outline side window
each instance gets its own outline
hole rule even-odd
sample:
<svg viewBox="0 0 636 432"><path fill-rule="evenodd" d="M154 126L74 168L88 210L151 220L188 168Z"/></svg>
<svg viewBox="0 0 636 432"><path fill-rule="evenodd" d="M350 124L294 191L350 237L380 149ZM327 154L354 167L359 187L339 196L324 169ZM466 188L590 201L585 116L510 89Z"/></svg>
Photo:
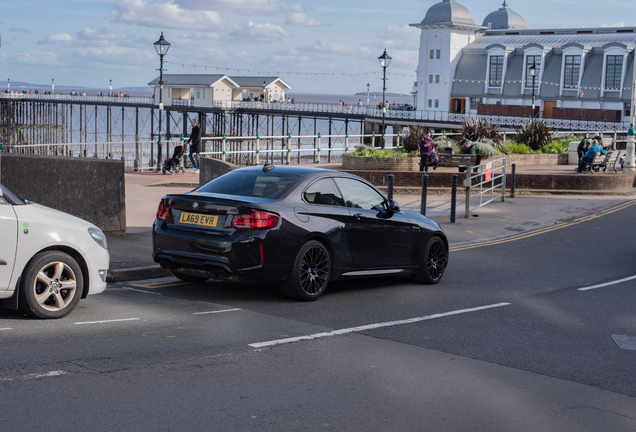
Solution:
<svg viewBox="0 0 636 432"><path fill-rule="evenodd" d="M345 178L336 178L335 181L342 193L347 207L378 211L378 212L387 210L385 198L371 187L357 180Z"/></svg>
<svg viewBox="0 0 636 432"><path fill-rule="evenodd" d="M317 181L309 186L304 193L304 198L308 203L325 205L340 206L344 206L345 204L343 199L335 185L332 179L323 179Z"/></svg>

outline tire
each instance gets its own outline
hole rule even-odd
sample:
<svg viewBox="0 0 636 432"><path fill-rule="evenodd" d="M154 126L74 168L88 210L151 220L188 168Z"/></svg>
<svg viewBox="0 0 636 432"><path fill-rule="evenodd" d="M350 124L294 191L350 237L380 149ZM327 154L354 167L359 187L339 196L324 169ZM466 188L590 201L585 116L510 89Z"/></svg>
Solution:
<svg viewBox="0 0 636 432"><path fill-rule="evenodd" d="M447 248L445 243L441 237L437 236L433 236L429 241L424 251L418 272L413 275L413 279L419 283L432 284L438 283L442 278L445 269L447 265Z"/></svg>
<svg viewBox="0 0 636 432"><path fill-rule="evenodd" d="M58 319L66 316L76 308L82 295L84 284L82 271L78 263L68 254L57 251L46 251L35 255L26 267L23 273L20 285L19 302L20 309L25 313L33 317L45 319Z"/></svg>
<svg viewBox="0 0 636 432"><path fill-rule="evenodd" d="M194 276L174 271L172 271L172 274L177 278L185 282L197 283L201 283L205 282L209 279L208 278L196 276Z"/></svg>
<svg viewBox="0 0 636 432"><path fill-rule="evenodd" d="M305 301L314 301L324 293L328 284L331 270L331 260L329 252L322 243L313 240L304 244L300 249L295 259L290 273L286 281L279 283L279 289L282 295L288 298Z"/></svg>

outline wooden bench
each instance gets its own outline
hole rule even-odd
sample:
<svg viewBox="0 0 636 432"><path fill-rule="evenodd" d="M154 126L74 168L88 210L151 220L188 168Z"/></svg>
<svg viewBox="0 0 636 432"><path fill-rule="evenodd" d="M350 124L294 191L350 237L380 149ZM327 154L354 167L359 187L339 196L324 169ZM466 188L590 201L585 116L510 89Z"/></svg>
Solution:
<svg viewBox="0 0 636 432"><path fill-rule="evenodd" d="M620 156L620 151L615 151L609 150L604 156L600 152L596 152L592 160L588 162L588 161L583 160L583 172L589 171L593 174L600 171L602 168L606 173L609 166L612 166L615 172L617 173L616 165Z"/></svg>
<svg viewBox="0 0 636 432"><path fill-rule="evenodd" d="M467 167L475 166L481 164L481 155L477 154L476 155L466 154L438 154L439 161L437 165L439 167L458 167L460 172L464 172ZM423 171L424 167L434 165L430 163L430 158L427 154L420 157L420 171Z"/></svg>

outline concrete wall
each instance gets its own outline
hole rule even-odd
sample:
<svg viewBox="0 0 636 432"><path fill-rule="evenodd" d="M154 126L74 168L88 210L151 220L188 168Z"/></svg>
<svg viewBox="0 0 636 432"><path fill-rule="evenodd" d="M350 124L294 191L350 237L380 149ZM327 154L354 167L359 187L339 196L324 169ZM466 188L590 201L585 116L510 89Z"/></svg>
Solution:
<svg viewBox="0 0 636 432"><path fill-rule="evenodd" d="M124 161L100 160L89 158L75 158L56 156L46 156L0 153L0 181L16 194L29 200L82 218L96 225L105 232L114 235L125 235L126 226Z"/></svg>
<svg viewBox="0 0 636 432"><path fill-rule="evenodd" d="M217 159L202 157L200 161L201 162L199 178L199 184L202 185L234 169L238 168L238 166L234 164Z"/></svg>

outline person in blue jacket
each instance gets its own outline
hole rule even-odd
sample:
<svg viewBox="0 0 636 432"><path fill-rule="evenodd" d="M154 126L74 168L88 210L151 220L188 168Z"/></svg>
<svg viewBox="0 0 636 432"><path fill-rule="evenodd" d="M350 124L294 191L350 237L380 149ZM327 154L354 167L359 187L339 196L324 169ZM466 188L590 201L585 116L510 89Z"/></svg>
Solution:
<svg viewBox="0 0 636 432"><path fill-rule="evenodd" d="M575 170L579 173L583 173L584 164L591 162L594 157L595 153L599 152L605 156L606 152L600 144L600 140L595 139L585 155L579 160L579 167Z"/></svg>

